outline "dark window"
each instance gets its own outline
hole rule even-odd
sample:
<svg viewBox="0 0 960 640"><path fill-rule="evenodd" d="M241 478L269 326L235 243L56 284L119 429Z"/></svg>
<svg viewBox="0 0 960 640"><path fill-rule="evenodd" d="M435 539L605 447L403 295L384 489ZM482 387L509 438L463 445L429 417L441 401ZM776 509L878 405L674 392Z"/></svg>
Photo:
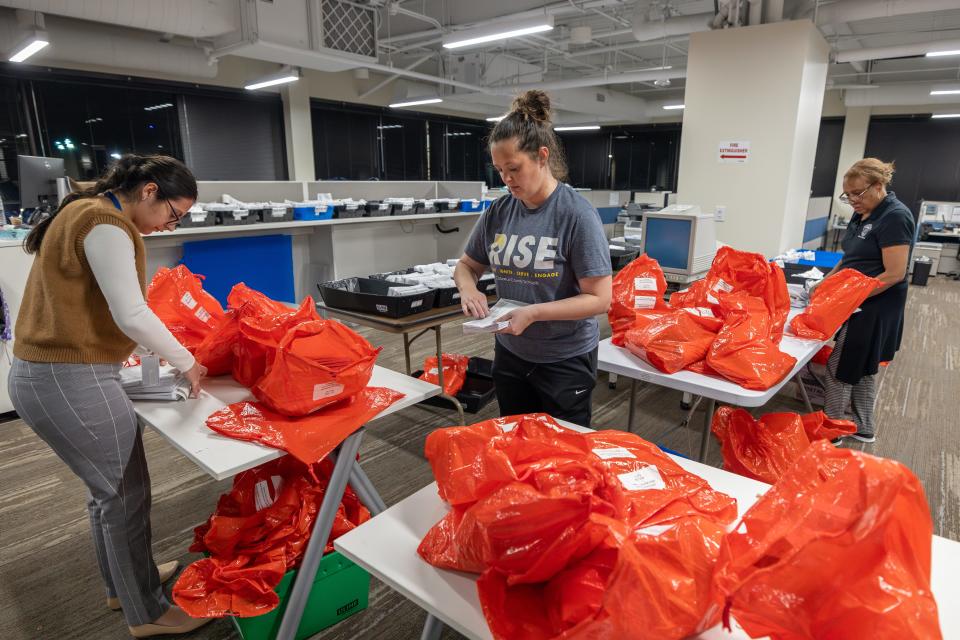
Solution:
<svg viewBox="0 0 960 640"><path fill-rule="evenodd" d="M609 189L609 133L602 130L598 132L579 132L561 133L560 137L569 170L569 184L574 187L597 189Z"/></svg>
<svg viewBox="0 0 960 640"><path fill-rule="evenodd" d="M426 121L418 118L395 117L383 115L378 126L378 135L382 156L383 180L422 180L426 174Z"/></svg>
<svg viewBox="0 0 960 640"><path fill-rule="evenodd" d="M829 197L834 195L844 124L844 118L826 118L821 121L812 180L811 197Z"/></svg>
<svg viewBox="0 0 960 640"><path fill-rule="evenodd" d="M865 156L878 158L886 162L895 161L896 169L891 188L896 192L897 197L913 211L915 217L919 216L919 204L923 200L960 201L960 120L944 119L931 119L928 114L903 117L875 117L871 119L867 137Z"/></svg>
<svg viewBox="0 0 960 640"><path fill-rule="evenodd" d="M18 171L17 158L19 154L33 155L35 151L31 146L32 141L24 114L27 106L26 97L22 92L20 85L13 79L0 77L0 199L3 210L15 211L19 209Z"/></svg>
<svg viewBox="0 0 960 640"><path fill-rule="evenodd" d="M610 167L612 188L619 190L648 190L652 189L676 191L677 173L679 159L680 125L653 126L624 127L611 130L611 150L612 157Z"/></svg>
<svg viewBox="0 0 960 640"><path fill-rule="evenodd" d="M373 177L380 178L380 155L378 138L380 119L378 114L355 110L348 110L338 107L319 108L314 107L311 114L314 139L315 169L318 179L344 179L365 180Z"/></svg>

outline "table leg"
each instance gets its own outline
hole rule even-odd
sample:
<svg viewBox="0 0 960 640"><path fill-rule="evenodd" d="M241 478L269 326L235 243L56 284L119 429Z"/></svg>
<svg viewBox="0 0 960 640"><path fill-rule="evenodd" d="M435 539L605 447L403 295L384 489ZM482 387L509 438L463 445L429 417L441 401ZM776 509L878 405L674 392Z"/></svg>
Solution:
<svg viewBox="0 0 960 640"><path fill-rule="evenodd" d="M404 353L405 358L406 374L410 376L412 372L411 365L410 342L407 331L402 334L403 337Z"/></svg>
<svg viewBox="0 0 960 640"><path fill-rule="evenodd" d="M428 613L424 625L421 636L421 640L439 640L441 636L444 627L444 623L434 616Z"/></svg>
<svg viewBox="0 0 960 640"><path fill-rule="evenodd" d="M442 326L433 327L436 335L436 348L438 367L438 380L441 391L441 396L454 405L458 415L458 425L465 425L465 417L463 408L458 399L443 392L444 386L444 376L442 362L442 341L441 332Z"/></svg>
<svg viewBox="0 0 960 640"><path fill-rule="evenodd" d="M385 511L387 507L373 485L369 478L359 464L355 463L351 469L349 483L363 503L374 516Z"/></svg>
<svg viewBox="0 0 960 640"><path fill-rule="evenodd" d="M635 409L636 403L637 379L631 379L631 383L629 400L628 419L628 432L634 432Z"/></svg>
<svg viewBox="0 0 960 640"><path fill-rule="evenodd" d="M704 424L704 428L702 436L700 451L698 460L702 463L706 463L706 459L709 447L710 438L712 437L711 430L712 419L716 408L716 401L707 397L707 403L705 411Z"/></svg>
<svg viewBox="0 0 960 640"><path fill-rule="evenodd" d="M296 575L276 638L280 640L294 640L328 540L331 532L334 519L356 460L363 433L361 429L346 438L337 450L337 458L299 570Z"/></svg>
<svg viewBox="0 0 960 640"><path fill-rule="evenodd" d="M807 390L803 381L801 377L802 369L795 377L797 383L807 412L811 414L814 410L810 401Z"/></svg>
<svg viewBox="0 0 960 640"><path fill-rule="evenodd" d="M608 373L608 388L615 389L617 385L618 377L617 373Z"/></svg>

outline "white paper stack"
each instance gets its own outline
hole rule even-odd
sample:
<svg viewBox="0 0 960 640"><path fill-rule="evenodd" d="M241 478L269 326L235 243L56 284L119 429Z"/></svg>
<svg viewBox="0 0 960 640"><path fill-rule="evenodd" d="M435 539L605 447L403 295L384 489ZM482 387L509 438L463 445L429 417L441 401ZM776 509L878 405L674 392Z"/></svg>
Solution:
<svg viewBox="0 0 960 640"><path fill-rule="evenodd" d="M158 381L154 384L144 384L141 367L127 367L121 369L120 374L122 388L131 400L143 400L170 401L185 400L189 397L191 388L190 384L180 372L174 369L166 368L160 372Z"/></svg>
<svg viewBox="0 0 960 640"><path fill-rule="evenodd" d="M490 313L486 318L474 320L466 322L462 325L464 334L468 335L472 334L491 333L499 331L509 326L509 321L500 321L499 318L514 310L527 305L525 303L504 299L500 299L494 306L489 309Z"/></svg>

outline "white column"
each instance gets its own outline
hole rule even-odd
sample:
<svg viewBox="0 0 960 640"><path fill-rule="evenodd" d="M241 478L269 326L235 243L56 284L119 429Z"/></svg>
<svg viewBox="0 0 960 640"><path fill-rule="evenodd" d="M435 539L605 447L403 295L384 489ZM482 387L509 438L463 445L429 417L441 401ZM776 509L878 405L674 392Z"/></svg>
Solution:
<svg viewBox="0 0 960 640"><path fill-rule="evenodd" d="M283 104L285 136L288 172L288 179L296 181L312 181L316 179L314 157L309 87L305 79L284 86L281 90Z"/></svg>
<svg viewBox="0 0 960 640"><path fill-rule="evenodd" d="M801 246L805 222L822 108L829 55L829 46L811 21L789 21L748 27L691 34L689 51L678 182L678 203L700 205L704 211L713 211L717 205L726 207L725 221L717 223L717 238L735 247L772 256L788 248ZM721 155L721 142L749 142L749 155L743 164Z"/></svg>
<svg viewBox="0 0 960 640"><path fill-rule="evenodd" d="M839 217L849 219L853 212L851 207L840 202L837 197L843 190L842 183L845 172L857 161L864 157L865 148L871 115L871 107L848 107L846 112L839 156L831 219Z"/></svg>

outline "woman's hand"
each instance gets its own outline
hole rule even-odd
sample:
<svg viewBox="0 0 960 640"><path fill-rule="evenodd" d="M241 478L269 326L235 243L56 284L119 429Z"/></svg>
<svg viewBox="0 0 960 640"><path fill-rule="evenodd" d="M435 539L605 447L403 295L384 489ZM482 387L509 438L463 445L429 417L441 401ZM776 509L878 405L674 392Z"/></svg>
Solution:
<svg viewBox="0 0 960 640"><path fill-rule="evenodd" d="M184 373L185 378L191 383L191 389L190 398L198 398L201 389L200 380L207 375L207 368L202 365L198 362L195 362L194 366Z"/></svg>
<svg viewBox="0 0 960 640"><path fill-rule="evenodd" d="M521 335L532 323L537 321L537 305L530 305L513 310L496 319L500 322L509 321L509 326L497 332L501 334L517 335Z"/></svg>
<svg viewBox="0 0 960 640"><path fill-rule="evenodd" d="M464 314L479 319L489 316L489 310L487 300L487 296L479 291L474 285L471 290L468 284L461 289L461 305Z"/></svg>

